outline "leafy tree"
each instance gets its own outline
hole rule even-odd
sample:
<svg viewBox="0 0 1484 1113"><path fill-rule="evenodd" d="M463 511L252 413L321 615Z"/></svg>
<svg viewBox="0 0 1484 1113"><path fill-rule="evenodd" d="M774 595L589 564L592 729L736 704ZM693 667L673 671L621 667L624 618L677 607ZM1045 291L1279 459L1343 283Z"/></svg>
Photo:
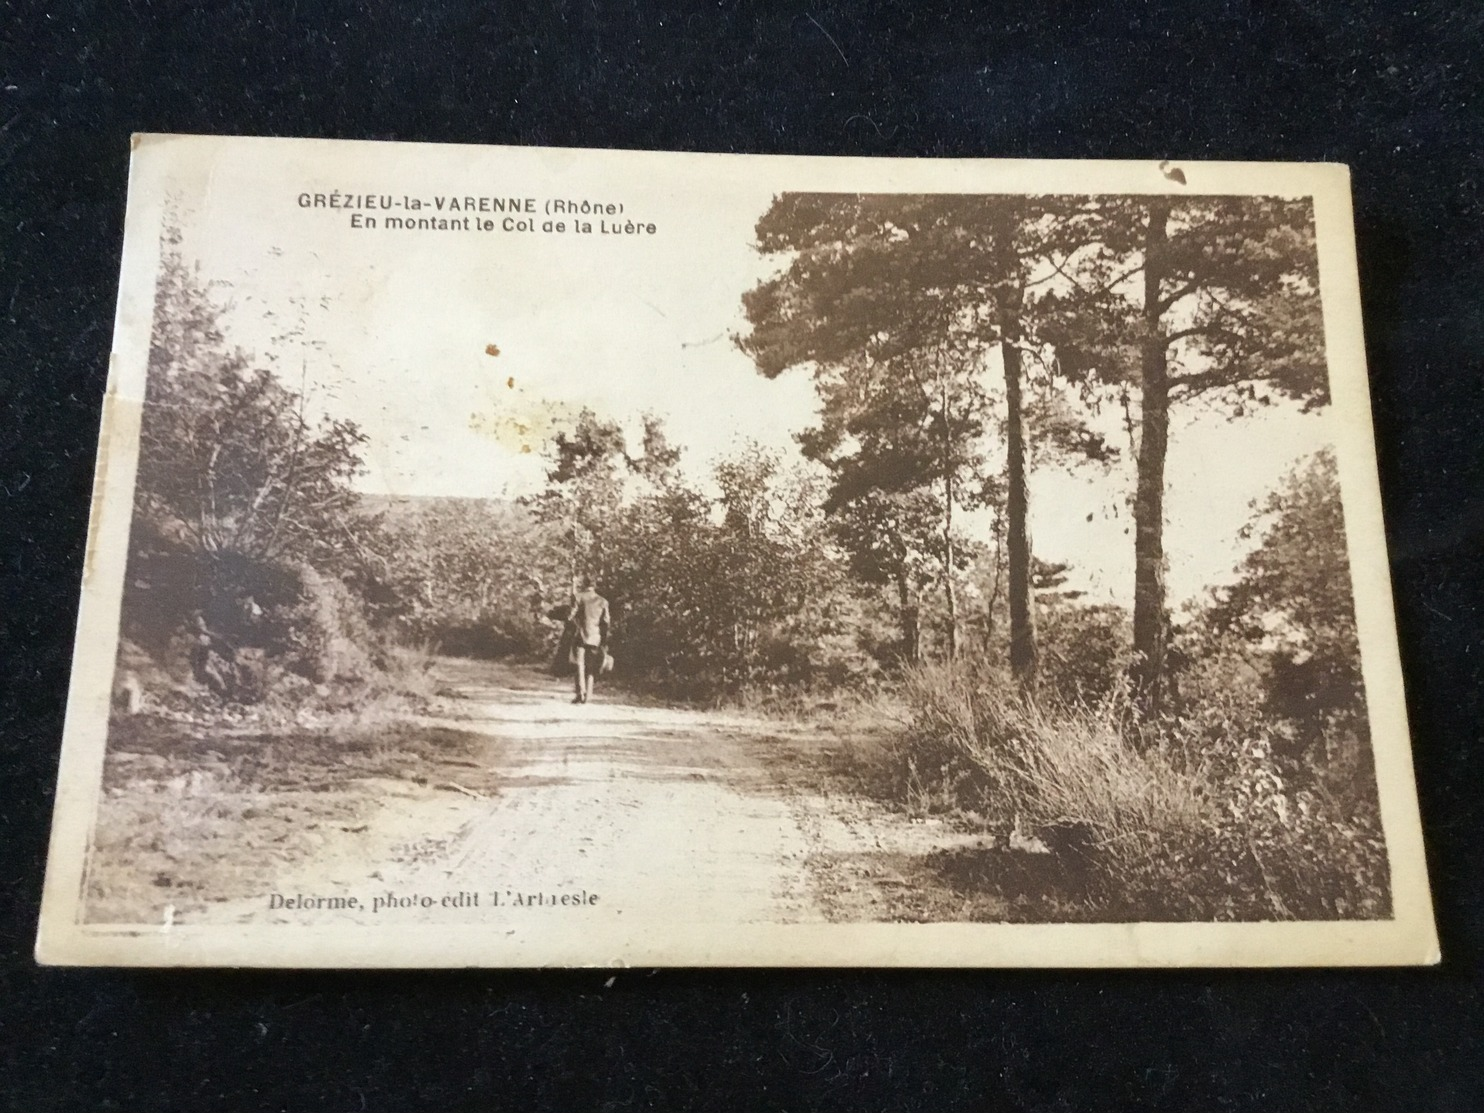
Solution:
<svg viewBox="0 0 1484 1113"><path fill-rule="evenodd" d="M918 593L933 579L942 587L949 656L957 653L959 620L956 576L964 569L967 543L955 524L955 510L980 503L986 487L976 443L985 430L988 397L963 354L938 351L905 354L853 375L850 389L863 392L851 412L827 404L821 426L803 436L805 454L825 464L834 476L825 509L840 516L839 539L854 546L858 566L870 570L888 557L891 565L879 569L897 586L905 655L915 660L918 631ZM864 527L874 523L886 529L885 546L875 542Z"/></svg>
<svg viewBox="0 0 1484 1113"><path fill-rule="evenodd" d="M615 636L623 670L626 676L654 679L679 692L691 691L717 670L730 633L709 598L721 585L710 504L702 495L675 483L626 505L615 525L615 539L600 587L615 607Z"/></svg>
<svg viewBox="0 0 1484 1113"><path fill-rule="evenodd" d="M681 457L681 450L671 444L659 418L651 413L643 417L642 454L639 458L628 457L628 462L631 470L651 483L662 486L675 480L677 466Z"/></svg>
<svg viewBox="0 0 1484 1113"><path fill-rule="evenodd" d="M1207 616L1214 635L1234 634L1247 644L1264 647L1268 712L1295 725L1300 749L1307 749L1340 731L1366 737L1364 692L1338 477L1333 452L1326 448L1295 469L1263 503L1245 533L1261 538L1241 563L1239 581L1220 591Z"/></svg>
<svg viewBox="0 0 1484 1113"><path fill-rule="evenodd" d="M326 419L314 425L305 415L305 398L228 339L222 306L196 268L183 260L178 232L170 228L162 238L143 411L123 623L126 638L172 671L185 667L220 698L252 702L268 694L267 659L317 681L362 680L385 661L383 646L367 625L358 589L375 576L375 554L366 545L376 526L351 483L361 469L359 430L350 422Z"/></svg>
<svg viewBox="0 0 1484 1113"><path fill-rule="evenodd" d="M554 440L547 490L527 501L542 521L560 527L567 556L569 580L575 581L585 574L603 577L608 546L604 543L615 522L623 498L624 477L629 465L625 438L620 424L599 418L591 409L583 408L572 430L559 432Z"/></svg>
<svg viewBox="0 0 1484 1113"><path fill-rule="evenodd" d="M897 584L904 646L910 657L917 645L917 608L914 590L927 536L919 516L926 503L906 496L939 488L936 548L947 614L949 653L956 652L958 636L954 510L983 501L986 488L978 442L991 422L989 393L985 380L986 356L1003 332L1006 317L994 318L996 283L1006 260L1004 237L990 234L1007 221L1000 199L974 197L784 195L759 221L757 232L761 250L792 255L788 269L743 297L752 332L739 342L769 378L792 366L812 366L821 404L821 425L803 438L804 452L829 467L836 478L830 507L854 517L841 536L859 543L868 540L862 525L873 520L891 526L887 544L860 553L861 562ZM1006 376L1019 373L1012 356Z"/></svg>
<svg viewBox="0 0 1484 1113"><path fill-rule="evenodd" d="M327 567L343 567L358 501L349 483L362 468L358 449L365 439L352 422L328 419L315 428L305 418L303 396L288 390L269 370L253 367L251 356L227 343L221 325L221 311L195 269L182 260L175 237L166 235L156 296L136 490L136 515L145 528L165 539L210 556L230 554L258 561L291 558L310 560Z"/></svg>
<svg viewBox="0 0 1484 1113"><path fill-rule="evenodd" d="M411 635L434 640L447 651L484 655L537 649L544 643L546 630L540 619L547 602L547 584L559 582L567 572L566 554L552 528L538 521L529 508L510 503L478 499L428 498L395 503L383 511L374 544L384 558L383 584L389 589L383 610Z"/></svg>
<svg viewBox="0 0 1484 1113"><path fill-rule="evenodd" d="M570 431L560 431L554 439L546 491L525 501L542 521L562 529L570 579L575 580L585 574L604 579L611 561L610 537L631 480L637 479L653 487L673 482L681 451L670 444L658 417L648 414L643 418L642 455L631 455L622 426L584 407Z"/></svg>
<svg viewBox="0 0 1484 1113"><path fill-rule="evenodd" d="M718 553L713 565L720 572L715 609L728 630L731 652L739 662L752 662L765 629L809 605L821 562L827 559L822 544L823 532L812 518L814 499L807 488L790 491L783 485L778 456L755 445L716 466L715 477L721 492L722 523L715 539Z"/></svg>
<svg viewBox="0 0 1484 1113"><path fill-rule="evenodd" d="M717 464L715 478L722 495L715 501L687 487L677 475L626 500L611 523L602 589L614 605L619 649L627 675L650 679L675 694L710 696L746 685L805 682L825 665L822 647L840 632L841 575L819 509L820 493L808 478L786 471L776 455L755 446Z"/></svg>
<svg viewBox="0 0 1484 1113"><path fill-rule="evenodd" d="M918 598L935 579L937 562L934 556L940 513L931 495L922 489L898 493L877 489L863 489L859 495L844 501L831 497L825 504L834 533L848 555L849 570L861 583L890 586L895 589L900 637L898 650L903 660L916 661L921 659L921 614Z"/></svg>

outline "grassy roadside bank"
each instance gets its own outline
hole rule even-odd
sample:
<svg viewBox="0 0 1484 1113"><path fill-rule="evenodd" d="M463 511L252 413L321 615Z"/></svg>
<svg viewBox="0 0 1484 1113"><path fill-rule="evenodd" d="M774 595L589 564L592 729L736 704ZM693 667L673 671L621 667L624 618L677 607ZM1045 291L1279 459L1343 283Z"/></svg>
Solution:
<svg viewBox="0 0 1484 1113"><path fill-rule="evenodd" d="M937 833L937 846L917 854L869 850L811 864L834 892L849 890L851 878L885 879L870 900L847 902L840 913L890 920L1016 922L1242 921L1367 919L1389 916L1387 861L1367 769L1338 761L1311 775L1275 759L1272 732L1211 712L1155 731L1136 728L1113 700L1075 705L1023 700L958 668L933 666L909 671L900 686L865 698L815 699L763 710L774 725L763 758L792 790L824 797L848 814L851 799Z"/></svg>
<svg viewBox="0 0 1484 1113"><path fill-rule="evenodd" d="M500 790L492 750L499 743L485 735L417 721L427 701L383 698L353 710L260 716L186 715L159 711L113 715L86 886L87 917L93 922L136 922L142 911L173 905L176 922L188 922L210 906L262 893L290 866L315 855L328 840L362 832L388 792L396 788L460 791L492 796Z"/></svg>

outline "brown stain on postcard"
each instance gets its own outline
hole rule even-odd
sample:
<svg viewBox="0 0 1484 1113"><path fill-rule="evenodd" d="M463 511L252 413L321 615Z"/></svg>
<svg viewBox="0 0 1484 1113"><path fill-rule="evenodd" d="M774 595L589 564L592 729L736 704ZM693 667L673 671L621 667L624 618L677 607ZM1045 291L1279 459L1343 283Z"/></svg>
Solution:
<svg viewBox="0 0 1484 1113"><path fill-rule="evenodd" d="M486 437L512 452L528 454L542 450L546 444L571 423L573 416L570 406L538 399L523 398L518 394L513 398L507 396L502 400L492 399L488 408L469 414L468 425L471 430ZM508 389L514 390L514 379L507 381Z"/></svg>

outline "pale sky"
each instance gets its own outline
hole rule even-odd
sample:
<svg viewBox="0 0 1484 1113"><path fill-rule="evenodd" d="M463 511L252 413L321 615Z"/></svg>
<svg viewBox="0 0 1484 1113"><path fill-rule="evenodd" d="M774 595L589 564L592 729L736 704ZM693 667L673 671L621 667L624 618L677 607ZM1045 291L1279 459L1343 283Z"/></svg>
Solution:
<svg viewBox="0 0 1484 1113"><path fill-rule="evenodd" d="M744 182L700 192L657 186L627 204L634 218L656 221L660 234L641 238L350 230L346 214L297 209L285 170L244 165L214 176L189 220L184 248L229 303L230 338L262 359L276 351L275 372L307 397L307 410L352 419L366 433L364 491L381 493L513 498L540 489L543 446L583 405L636 431L643 412L659 414L693 478L704 483L713 462L750 439L795 456L794 434L812 423L817 405L808 375L795 370L769 382L730 339L745 327L739 298L775 265L752 250L753 225L772 195ZM1180 601L1227 578L1244 547L1237 537L1250 509L1294 463L1326 440L1323 418L1282 405L1235 422L1195 406L1175 409L1169 455L1166 540L1171 601ZM1032 477L1032 526L1038 557L1073 563L1072 583L1097 600L1129 604L1132 594L1131 461L1111 471L1039 469ZM1127 447L1115 416L1106 415L1114 443ZM361 188L393 190L393 184L366 181Z"/></svg>

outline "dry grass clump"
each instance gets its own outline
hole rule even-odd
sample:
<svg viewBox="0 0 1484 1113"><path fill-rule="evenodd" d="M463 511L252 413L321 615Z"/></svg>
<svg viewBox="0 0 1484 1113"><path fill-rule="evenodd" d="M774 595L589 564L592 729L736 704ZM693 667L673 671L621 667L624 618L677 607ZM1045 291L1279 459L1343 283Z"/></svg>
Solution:
<svg viewBox="0 0 1484 1113"><path fill-rule="evenodd" d="M1178 768L1162 747L1135 748L1107 704L1049 706L1021 698L1011 690L976 685L964 671L940 666L921 666L906 676L905 693L916 714L915 731L947 744L950 757L966 762L981 774L991 797L1011 803L1010 816L1029 828L1082 827L1092 832L1097 843L1137 848L1171 837L1194 838L1214 817L1206 792L1204 770Z"/></svg>
<svg viewBox="0 0 1484 1113"><path fill-rule="evenodd" d="M1390 914L1385 854L1378 823L1337 809L1326 795L1309 789L1273 758L1273 742L1266 723L1220 715L1140 726L1119 690L1096 702L1036 700L950 665L928 665L908 671L903 692L914 718L900 739L903 789L910 803L948 805L976 814L1018 839L1039 838L1054 852L1084 860L1082 899L1108 919L1290 919L1368 918Z"/></svg>

